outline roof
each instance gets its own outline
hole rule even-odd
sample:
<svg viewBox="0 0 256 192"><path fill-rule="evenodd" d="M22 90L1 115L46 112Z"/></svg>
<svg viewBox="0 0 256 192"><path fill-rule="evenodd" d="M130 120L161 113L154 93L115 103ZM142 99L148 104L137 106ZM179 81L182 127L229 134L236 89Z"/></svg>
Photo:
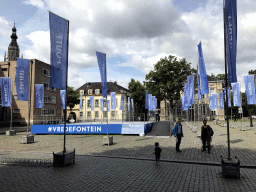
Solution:
<svg viewBox="0 0 256 192"><path fill-rule="evenodd" d="M222 81L214 76L211 76L207 75L208 82L209 81Z"/></svg>
<svg viewBox="0 0 256 192"><path fill-rule="evenodd" d="M108 93L112 92L121 93L129 93L131 92L127 89L119 85L115 82L107 82L107 91ZM96 89L100 89L100 93L102 93L102 91L101 82L90 82L86 83L76 90L80 91L78 90L84 90L85 95L87 94L89 89L92 89L94 91Z"/></svg>

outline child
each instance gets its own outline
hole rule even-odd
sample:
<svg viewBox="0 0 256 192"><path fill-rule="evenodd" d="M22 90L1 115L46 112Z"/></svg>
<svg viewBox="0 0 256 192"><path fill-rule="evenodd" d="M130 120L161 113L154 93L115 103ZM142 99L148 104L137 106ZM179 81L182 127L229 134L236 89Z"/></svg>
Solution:
<svg viewBox="0 0 256 192"><path fill-rule="evenodd" d="M156 164L159 165L161 153L162 151L160 147L159 148L159 144L157 141L155 144L155 150L154 151L156 160Z"/></svg>

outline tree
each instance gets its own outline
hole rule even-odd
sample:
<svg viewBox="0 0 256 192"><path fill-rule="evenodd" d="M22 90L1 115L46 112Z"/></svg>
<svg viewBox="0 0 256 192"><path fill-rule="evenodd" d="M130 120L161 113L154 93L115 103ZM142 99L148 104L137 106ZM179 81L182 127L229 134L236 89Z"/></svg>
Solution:
<svg viewBox="0 0 256 192"><path fill-rule="evenodd" d="M67 90L67 105L70 107L70 111L72 111L72 109L75 105L80 103L80 97L78 91L74 90L74 87L69 87L68 85Z"/></svg>
<svg viewBox="0 0 256 192"><path fill-rule="evenodd" d="M131 97L134 101L134 103L136 103L138 108L142 110L139 111L144 112L145 110L145 88L138 80L136 81L132 78L128 85L129 90L132 94L131 93Z"/></svg>
<svg viewBox="0 0 256 192"><path fill-rule="evenodd" d="M225 83L225 74L218 74L216 77L217 79L222 80L222 87L224 88L226 86Z"/></svg>
<svg viewBox="0 0 256 192"><path fill-rule="evenodd" d="M187 75L191 75L196 73L195 69L191 68L191 63L187 63L186 59L185 58L178 60L176 56L169 55L168 57L162 58L154 65L154 70L150 71L146 76L146 81L143 83L147 86L146 87L150 94L152 94L157 97L158 101L167 100L170 102L171 107L175 106L174 105L173 101L178 100L180 99L180 95L181 89L182 91L184 87L184 83L186 79Z"/></svg>

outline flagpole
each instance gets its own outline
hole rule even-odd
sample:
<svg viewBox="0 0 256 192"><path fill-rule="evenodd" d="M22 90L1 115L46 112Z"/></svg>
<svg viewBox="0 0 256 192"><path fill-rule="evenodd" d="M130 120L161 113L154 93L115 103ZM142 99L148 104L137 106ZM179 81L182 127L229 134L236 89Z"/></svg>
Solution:
<svg viewBox="0 0 256 192"><path fill-rule="evenodd" d="M66 71L66 86L65 103L64 118L64 142L63 149L63 153L66 153L66 146L65 148L66 142L66 124L67 108L67 88L68 82L67 84L68 78L68 56L69 40L69 20L67 20L67 27L68 31L67 36L67 56Z"/></svg>
<svg viewBox="0 0 256 192"><path fill-rule="evenodd" d="M228 86L227 69L227 63L226 46L226 29L225 12L225 1L223 0L223 11L224 27L224 48L225 64L225 79L226 95L226 107L227 123L227 132L228 148L228 160L231 160L230 153L230 143L229 126L229 115L228 100L229 100L228 95Z"/></svg>
<svg viewBox="0 0 256 192"><path fill-rule="evenodd" d="M30 109L31 95L31 89L32 75L32 67L33 61L31 61L29 77L30 77L29 84L29 91L28 106L28 119L27 130L27 134L28 136L28 131L30 123Z"/></svg>

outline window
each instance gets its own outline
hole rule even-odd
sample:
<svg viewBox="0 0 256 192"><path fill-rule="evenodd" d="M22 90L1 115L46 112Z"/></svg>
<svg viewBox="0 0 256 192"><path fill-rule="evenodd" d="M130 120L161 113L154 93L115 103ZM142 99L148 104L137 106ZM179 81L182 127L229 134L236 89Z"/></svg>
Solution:
<svg viewBox="0 0 256 192"><path fill-rule="evenodd" d="M205 99L205 95L203 93L201 96L202 99Z"/></svg>
<svg viewBox="0 0 256 192"><path fill-rule="evenodd" d="M111 119L114 119L115 117L115 111L111 111Z"/></svg>
<svg viewBox="0 0 256 192"><path fill-rule="evenodd" d="M56 109L52 109L42 108L41 111L41 116L55 116L56 114Z"/></svg>
<svg viewBox="0 0 256 192"><path fill-rule="evenodd" d="M83 118L83 112L80 112L80 118Z"/></svg>
<svg viewBox="0 0 256 192"><path fill-rule="evenodd" d="M106 119L107 119L107 111L104 111L103 114L103 118Z"/></svg>
<svg viewBox="0 0 256 192"><path fill-rule="evenodd" d="M49 87L49 90L52 91L56 91L56 88Z"/></svg>
<svg viewBox="0 0 256 192"><path fill-rule="evenodd" d="M96 94L100 94L100 89L96 89L95 92Z"/></svg>
<svg viewBox="0 0 256 192"><path fill-rule="evenodd" d="M51 77L50 76L50 70L43 68L43 76Z"/></svg>
<svg viewBox="0 0 256 192"><path fill-rule="evenodd" d="M204 106L199 107L201 108L201 115L206 115L206 107Z"/></svg>
<svg viewBox="0 0 256 192"><path fill-rule="evenodd" d="M88 108L91 107L90 102L90 100L87 101L87 106Z"/></svg>
<svg viewBox="0 0 256 192"><path fill-rule="evenodd" d="M43 83L44 85L44 90L49 90L49 83L45 82Z"/></svg>
<svg viewBox="0 0 256 192"><path fill-rule="evenodd" d="M13 113L20 113L20 109L13 109Z"/></svg>
<svg viewBox="0 0 256 192"><path fill-rule="evenodd" d="M95 111L95 119L99 119L99 111Z"/></svg>
<svg viewBox="0 0 256 192"><path fill-rule="evenodd" d="M103 104L104 108L107 108L107 101L104 101L104 106Z"/></svg>
<svg viewBox="0 0 256 192"><path fill-rule="evenodd" d="M214 116L216 115L216 111L211 111L211 115Z"/></svg>
<svg viewBox="0 0 256 192"><path fill-rule="evenodd" d="M93 94L93 90L91 89L89 89L88 92L89 95L92 95Z"/></svg>
<svg viewBox="0 0 256 192"><path fill-rule="evenodd" d="M50 97L48 96L44 96L44 103L50 103Z"/></svg>
<svg viewBox="0 0 256 192"><path fill-rule="evenodd" d="M80 90L80 96L82 94L83 95L84 94L84 90Z"/></svg>
<svg viewBox="0 0 256 192"><path fill-rule="evenodd" d="M118 99L116 99L116 110L118 107Z"/></svg>
<svg viewBox="0 0 256 192"><path fill-rule="evenodd" d="M54 109L49 109L49 115L54 116L56 115L56 110Z"/></svg>
<svg viewBox="0 0 256 192"><path fill-rule="evenodd" d="M51 97L51 102L52 104L56 104L56 97L54 96Z"/></svg>
<svg viewBox="0 0 256 192"><path fill-rule="evenodd" d="M91 111L88 111L87 114L87 119L91 119Z"/></svg>
<svg viewBox="0 0 256 192"><path fill-rule="evenodd" d="M95 99L95 108L98 107L99 107L99 100L97 99Z"/></svg>
<svg viewBox="0 0 256 192"><path fill-rule="evenodd" d="M182 114L181 115L182 109L181 111L181 106L176 106L176 114L177 116L181 116Z"/></svg>

